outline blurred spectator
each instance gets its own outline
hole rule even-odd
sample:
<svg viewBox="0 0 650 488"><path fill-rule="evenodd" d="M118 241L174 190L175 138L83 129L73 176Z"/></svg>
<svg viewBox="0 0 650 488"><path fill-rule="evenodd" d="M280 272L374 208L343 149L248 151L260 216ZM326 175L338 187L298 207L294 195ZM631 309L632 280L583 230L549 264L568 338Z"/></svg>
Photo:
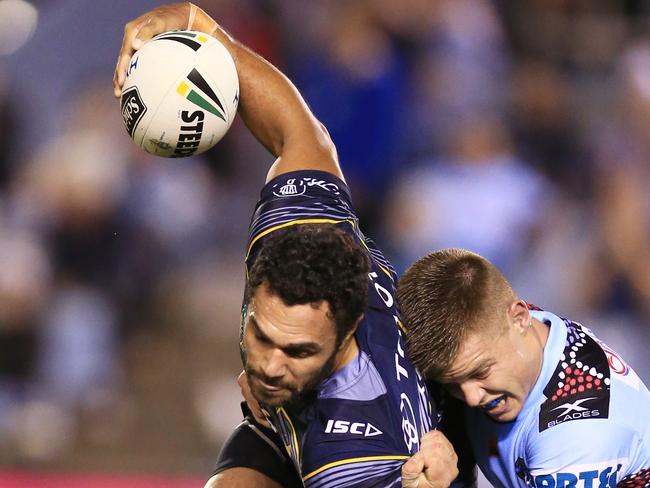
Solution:
<svg viewBox="0 0 650 488"><path fill-rule="evenodd" d="M619 76L621 81L617 107L614 117L602 124L599 152L597 209L602 222L602 235L613 270L618 279L612 305L617 308L632 308L645 314L646 318L650 317L650 247L648 239L650 228L650 202L647 189L650 182L650 98L650 42L646 40L631 47L621 59Z"/></svg>
<svg viewBox="0 0 650 488"><path fill-rule="evenodd" d="M547 181L515 156L505 127L494 119L471 119L458 126L451 139L445 156L439 160L420 162L418 168L404 174L397 184L387 220L388 236L403 267L432 249L460 247L474 250L486 256L508 273L523 255L539 217L544 211L553 189Z"/></svg>
<svg viewBox="0 0 650 488"><path fill-rule="evenodd" d="M382 205L386 189L393 174L401 141L399 129L405 108L405 97L407 90L407 72L404 58L375 17L370 0L356 2L332 1L306 9L288 9L284 18L287 39L291 44L287 67L288 73L308 101L315 114L326 126L334 141L349 184L355 197L356 212L370 232L378 226L376 208Z"/></svg>
<svg viewBox="0 0 650 488"><path fill-rule="evenodd" d="M481 116L500 117L507 97L502 88L507 79L510 67L510 59L504 36L503 27L491 3L471 0L439 0L430 15L422 17L430 20L431 24L416 44L419 48L413 61L412 87L401 128L405 133L407 146L401 150L407 161L434 156L441 152L457 126L464 119Z"/></svg>
<svg viewBox="0 0 650 488"><path fill-rule="evenodd" d="M542 62L526 61L519 64L515 70L512 82L511 124L515 145L518 153L528 162L548 177L566 193L583 199L590 196L593 184L590 155L583 140L570 99L570 89L567 78L552 64Z"/></svg>
<svg viewBox="0 0 650 488"><path fill-rule="evenodd" d="M51 281L51 265L42 243L37 237L24 232L9 232L8 228L0 225L0 300L0 382L8 385L18 393L34 378L34 360L37 347L36 338L36 325L43 312Z"/></svg>
<svg viewBox="0 0 650 488"><path fill-rule="evenodd" d="M14 149L13 145L16 141L18 135L15 130L15 120L14 107L10 100L8 82L8 78L4 71L5 68L0 58L0 134L3 134L0 138L0 190L6 187L10 176L10 172L13 168L10 158L14 153Z"/></svg>

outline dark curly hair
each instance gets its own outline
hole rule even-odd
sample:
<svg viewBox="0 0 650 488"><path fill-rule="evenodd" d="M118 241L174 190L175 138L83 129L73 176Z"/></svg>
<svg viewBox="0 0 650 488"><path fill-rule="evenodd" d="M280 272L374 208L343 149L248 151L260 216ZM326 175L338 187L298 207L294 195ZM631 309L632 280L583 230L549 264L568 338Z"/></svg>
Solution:
<svg viewBox="0 0 650 488"><path fill-rule="evenodd" d="M246 303L248 303L254 290L263 283L267 283L271 292L280 297L287 306L302 304L318 304L324 300L328 303L337 331L337 343L338 345L363 313L367 305L368 274L370 270L370 262L367 254L351 235L331 224L301 224L291 226L278 230L267 236L249 273L247 286Z"/></svg>

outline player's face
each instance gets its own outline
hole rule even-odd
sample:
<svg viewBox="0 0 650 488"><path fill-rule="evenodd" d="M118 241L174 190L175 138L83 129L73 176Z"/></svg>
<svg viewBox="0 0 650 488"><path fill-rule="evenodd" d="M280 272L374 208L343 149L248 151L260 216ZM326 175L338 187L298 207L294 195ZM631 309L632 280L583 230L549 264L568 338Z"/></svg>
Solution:
<svg viewBox="0 0 650 488"><path fill-rule="evenodd" d="M518 301L509 307L506 319L508 325L498 324L489 324L478 332L470 333L461 344L459 352L451 367L440 379L451 393L472 407L480 408L494 420L504 422L514 420L520 412L528 395L533 387L541 369L546 326L536 321L531 322L531 318L523 301Z"/></svg>
<svg viewBox="0 0 650 488"><path fill-rule="evenodd" d="M329 305L324 301L316 308L310 304L289 306L285 305L279 297L270 293L266 285L262 284L255 291L248 306L243 339L246 356L245 368L252 393L259 402L270 407L284 406L298 402L304 394L314 390L340 364L349 348L350 339L345 340L337 349L335 325L329 314Z"/></svg>

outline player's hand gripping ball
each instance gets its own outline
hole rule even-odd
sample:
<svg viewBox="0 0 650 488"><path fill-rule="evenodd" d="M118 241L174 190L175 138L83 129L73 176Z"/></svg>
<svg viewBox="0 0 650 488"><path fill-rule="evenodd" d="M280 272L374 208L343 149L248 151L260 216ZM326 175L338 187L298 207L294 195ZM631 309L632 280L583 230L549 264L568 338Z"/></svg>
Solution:
<svg viewBox="0 0 650 488"><path fill-rule="evenodd" d="M216 39L204 33L192 31L172 31L155 36L133 55L122 90L121 109L126 130L137 145L149 153L165 157L184 157L204 152L216 144L227 132L235 117L239 99L239 82L234 61L225 47Z"/></svg>

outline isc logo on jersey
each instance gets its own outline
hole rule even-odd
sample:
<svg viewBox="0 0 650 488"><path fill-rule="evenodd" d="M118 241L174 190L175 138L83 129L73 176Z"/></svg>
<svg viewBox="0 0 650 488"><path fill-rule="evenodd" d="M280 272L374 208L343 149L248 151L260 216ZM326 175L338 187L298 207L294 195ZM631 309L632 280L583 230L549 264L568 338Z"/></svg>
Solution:
<svg viewBox="0 0 650 488"><path fill-rule="evenodd" d="M344 434L348 433L356 435L361 435L365 437L370 437L384 434L370 423L353 422L341 420L335 420L329 419L324 432L328 434Z"/></svg>
<svg viewBox="0 0 650 488"><path fill-rule="evenodd" d="M571 471L535 475L533 470L534 487L540 488L616 488L619 472L622 466L622 460L614 460L590 465L573 466Z"/></svg>

